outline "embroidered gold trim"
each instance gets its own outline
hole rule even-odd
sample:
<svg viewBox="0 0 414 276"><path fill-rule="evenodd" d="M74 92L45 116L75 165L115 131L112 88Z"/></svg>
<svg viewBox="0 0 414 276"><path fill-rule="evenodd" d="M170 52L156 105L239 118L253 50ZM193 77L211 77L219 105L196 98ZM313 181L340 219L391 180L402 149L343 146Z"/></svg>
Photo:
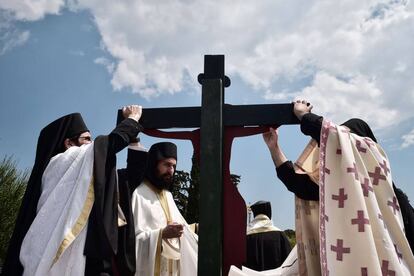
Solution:
<svg viewBox="0 0 414 276"><path fill-rule="evenodd" d="M172 220L168 204L168 201L166 195L165 190L160 190L154 187L148 180L144 180L144 183L156 194L159 201L166 217L167 223L168 225L171 221L172 223Z"/></svg>
<svg viewBox="0 0 414 276"><path fill-rule="evenodd" d="M162 228L159 232L157 243L156 256L154 266L154 276L160 276L161 274L161 260L162 242Z"/></svg>
<svg viewBox="0 0 414 276"><path fill-rule="evenodd" d="M94 179L92 176L89 186L86 199L82 210L80 215L72 228L66 235L60 245L58 249L55 257L53 261L52 266L56 263L63 253L71 244L80 233L87 223L90 214L94 201L94 189L93 185Z"/></svg>

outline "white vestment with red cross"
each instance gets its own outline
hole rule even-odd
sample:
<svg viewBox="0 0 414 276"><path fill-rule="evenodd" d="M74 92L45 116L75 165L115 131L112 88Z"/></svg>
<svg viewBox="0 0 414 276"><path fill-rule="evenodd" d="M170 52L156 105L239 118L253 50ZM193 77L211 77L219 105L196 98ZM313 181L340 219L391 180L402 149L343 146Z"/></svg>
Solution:
<svg viewBox="0 0 414 276"><path fill-rule="evenodd" d="M361 137L351 133L345 128L324 120L321 133L319 159L319 184L320 188L319 217L320 257L322 275L414 275L414 258L404 233L404 226L398 202L393 190L391 172L388 159L381 147L369 138Z"/></svg>
<svg viewBox="0 0 414 276"><path fill-rule="evenodd" d="M345 128L324 120L321 133L320 148L318 148L316 141L312 140L295 163L295 169L297 173L307 174L319 187L320 201L308 201L295 197L297 251L292 250L290 257L293 261L294 254L297 253L298 266L293 270L280 273L280 269L263 272L256 272L243 268L242 272L233 266L229 275L245 276L264 275L330 275L338 276L345 275L378 276L414 275L414 258L404 233L404 226L398 202L393 190L391 172L388 159L381 147L370 139L351 133Z"/></svg>

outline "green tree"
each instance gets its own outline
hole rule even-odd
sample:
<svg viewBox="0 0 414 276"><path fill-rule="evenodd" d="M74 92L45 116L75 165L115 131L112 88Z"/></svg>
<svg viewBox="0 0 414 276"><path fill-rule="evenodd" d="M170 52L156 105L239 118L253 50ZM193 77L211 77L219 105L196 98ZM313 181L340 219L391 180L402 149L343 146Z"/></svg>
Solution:
<svg viewBox="0 0 414 276"><path fill-rule="evenodd" d="M20 171L17 167L16 162L9 156L5 156L0 163L0 263L2 264L5 258L8 246L14 227L18 211L25 191L28 178L28 170Z"/></svg>
<svg viewBox="0 0 414 276"><path fill-rule="evenodd" d="M188 173L184 171L177 170L174 177L174 184L172 185L171 192L173 196L175 202L181 214L185 217L188 201L188 191L191 179L189 173Z"/></svg>
<svg viewBox="0 0 414 276"><path fill-rule="evenodd" d="M289 241L292 248L296 245L296 240L295 231L291 229L286 229L284 232L288 238Z"/></svg>
<svg viewBox="0 0 414 276"><path fill-rule="evenodd" d="M192 162L192 168L190 173L191 177L188 189L188 202L186 210L185 217L188 223L198 223L199 221L199 202L200 196L199 192L200 182L200 169L195 157L193 155Z"/></svg>

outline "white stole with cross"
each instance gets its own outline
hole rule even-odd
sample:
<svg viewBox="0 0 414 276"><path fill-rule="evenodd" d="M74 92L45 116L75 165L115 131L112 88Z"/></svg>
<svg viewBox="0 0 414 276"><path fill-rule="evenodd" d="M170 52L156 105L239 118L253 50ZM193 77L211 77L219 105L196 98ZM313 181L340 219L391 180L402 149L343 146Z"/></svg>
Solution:
<svg viewBox="0 0 414 276"><path fill-rule="evenodd" d="M361 137L351 133L345 128L324 120L321 133L319 163L320 161L319 180L320 191L319 226L321 269L322 275L414 275L414 258L404 234L403 222L397 199L394 193L392 185L392 177L388 159L381 147L369 138Z"/></svg>

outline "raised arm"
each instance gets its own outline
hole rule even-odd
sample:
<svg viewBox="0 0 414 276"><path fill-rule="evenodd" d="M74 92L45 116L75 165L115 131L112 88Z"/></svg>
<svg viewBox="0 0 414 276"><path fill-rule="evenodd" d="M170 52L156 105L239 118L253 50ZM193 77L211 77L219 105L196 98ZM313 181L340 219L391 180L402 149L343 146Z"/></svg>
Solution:
<svg viewBox="0 0 414 276"><path fill-rule="evenodd" d="M125 148L130 143L135 140L139 132L143 130L142 126L138 122L141 116L142 112L142 107L137 105L130 105L123 108L123 114L125 119L120 123L117 126L108 136L108 154L115 154Z"/></svg>
<svg viewBox="0 0 414 276"><path fill-rule="evenodd" d="M287 159L281 148L278 143L278 133L277 129L270 128L269 132L263 134L263 138L270 152L273 161L276 168L278 178L282 181L288 190L292 192L297 196L302 199L307 200L319 200L319 187L314 183L312 181L308 175L304 174L297 174L294 169L292 162Z"/></svg>
<svg viewBox="0 0 414 276"><path fill-rule="evenodd" d="M270 152L271 156L276 168L277 168L281 165L287 161L287 159L281 148L279 147L278 140L278 130L270 127L269 132L265 133L263 133L263 138Z"/></svg>

